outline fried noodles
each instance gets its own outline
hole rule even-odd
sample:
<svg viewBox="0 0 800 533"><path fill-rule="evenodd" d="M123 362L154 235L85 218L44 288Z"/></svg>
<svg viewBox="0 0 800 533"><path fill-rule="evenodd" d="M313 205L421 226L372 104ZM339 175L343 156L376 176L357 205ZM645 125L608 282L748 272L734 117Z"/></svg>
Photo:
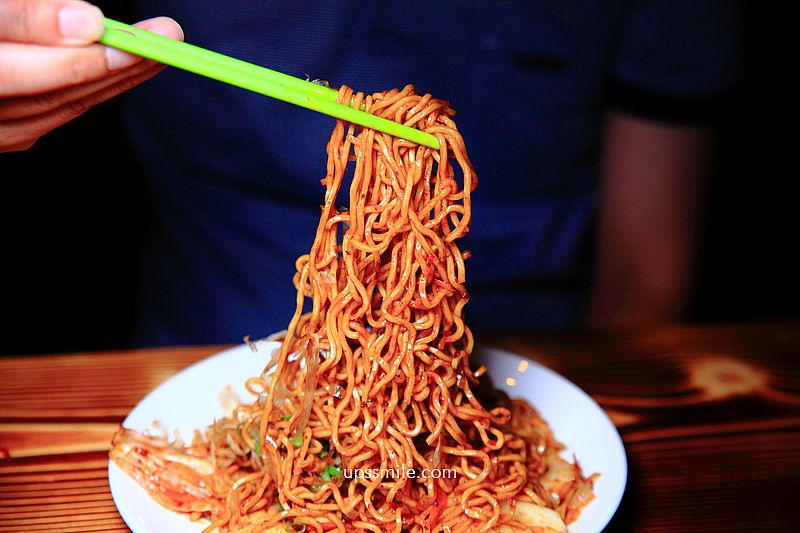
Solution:
<svg viewBox="0 0 800 533"><path fill-rule="evenodd" d="M375 532L560 531L592 499L592 478L584 478L578 466L558 457L561 447L537 413L523 401L484 406L475 391L483 366L474 372L468 365L474 339L462 316L467 299L465 262L470 252L460 250L456 241L469 230L472 192L478 181L447 103L408 87L367 95L342 87L338 101L435 135L441 144L438 152L386 134L337 121L327 147L328 157L323 210L310 251L296 260L296 309L282 341L261 376L250 378L245 385L257 400L237 406L230 416L214 422L188 446L121 428L115 438L111 458L145 487L163 506L212 521L205 531L341 531L366 530ZM345 477L342 472L358 470L407 471L455 470L455 477ZM339 193L349 179L348 208L338 207Z"/></svg>

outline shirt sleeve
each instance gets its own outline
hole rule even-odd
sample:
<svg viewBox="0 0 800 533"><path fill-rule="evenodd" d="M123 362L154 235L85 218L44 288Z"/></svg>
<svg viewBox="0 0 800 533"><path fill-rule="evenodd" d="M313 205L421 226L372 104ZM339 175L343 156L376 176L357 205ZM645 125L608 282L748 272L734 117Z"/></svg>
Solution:
<svg viewBox="0 0 800 533"><path fill-rule="evenodd" d="M630 0L623 3L618 19L617 40L609 89L610 107L635 115L662 121L681 123L695 123L713 121L723 112L732 90L742 75L743 52L742 47L742 4L735 0Z"/></svg>

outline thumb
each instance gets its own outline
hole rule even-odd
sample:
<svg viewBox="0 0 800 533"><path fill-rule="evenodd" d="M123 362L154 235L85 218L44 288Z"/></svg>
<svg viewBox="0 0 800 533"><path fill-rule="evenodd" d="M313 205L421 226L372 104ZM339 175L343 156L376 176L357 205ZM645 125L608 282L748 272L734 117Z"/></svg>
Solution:
<svg viewBox="0 0 800 533"><path fill-rule="evenodd" d="M47 45L83 45L95 42L103 35L103 15L99 8L80 0L0 0L0 41L7 41Z"/></svg>

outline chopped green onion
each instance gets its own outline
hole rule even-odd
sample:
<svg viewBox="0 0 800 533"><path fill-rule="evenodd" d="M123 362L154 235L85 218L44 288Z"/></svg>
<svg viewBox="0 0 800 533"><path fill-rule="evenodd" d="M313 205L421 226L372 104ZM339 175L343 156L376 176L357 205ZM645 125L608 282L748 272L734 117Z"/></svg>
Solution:
<svg viewBox="0 0 800 533"><path fill-rule="evenodd" d="M333 465L329 465L321 472L320 476L323 481L327 482L334 478L338 478L342 472L341 468Z"/></svg>
<svg viewBox="0 0 800 533"><path fill-rule="evenodd" d="M301 433L290 438L289 441L295 448L300 448L303 444L303 436Z"/></svg>
<svg viewBox="0 0 800 533"><path fill-rule="evenodd" d="M285 510L281 504L282 503L277 503L277 510L281 512Z"/></svg>
<svg viewBox="0 0 800 533"><path fill-rule="evenodd" d="M261 456L260 443L260 439L257 439L255 442L254 447L253 449L256 455L256 456L260 457Z"/></svg>
<svg viewBox="0 0 800 533"><path fill-rule="evenodd" d="M290 533L305 533L307 526L304 524L300 522L292 522L287 529ZM299 526L297 527L294 526Z"/></svg>
<svg viewBox="0 0 800 533"><path fill-rule="evenodd" d="M291 419L292 415L283 415L281 418L282 421L287 421Z"/></svg>

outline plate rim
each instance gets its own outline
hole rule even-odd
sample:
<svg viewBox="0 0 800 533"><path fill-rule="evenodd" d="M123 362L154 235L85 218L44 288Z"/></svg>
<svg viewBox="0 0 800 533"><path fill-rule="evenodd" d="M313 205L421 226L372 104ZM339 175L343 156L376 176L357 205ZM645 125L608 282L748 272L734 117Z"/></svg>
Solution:
<svg viewBox="0 0 800 533"><path fill-rule="evenodd" d="M614 452L618 455L617 459L621 467L621 484L617 486L612 498L613 505L609 505L605 513L596 525L598 532L602 532L610 522L620 507L627 487L628 479L628 462L627 451L622 438L617 427L604 408L588 393L568 378L529 356L522 355L503 348L489 345L476 349L476 353L491 352L495 354L500 354L506 357L527 360L529 365L533 365L541 372L571 388L579 395L592 404L601 417L604 423L608 425L614 438ZM555 438L565 446L564 453L570 450L569 443L563 442L557 434ZM545 420L549 426L551 421Z"/></svg>

